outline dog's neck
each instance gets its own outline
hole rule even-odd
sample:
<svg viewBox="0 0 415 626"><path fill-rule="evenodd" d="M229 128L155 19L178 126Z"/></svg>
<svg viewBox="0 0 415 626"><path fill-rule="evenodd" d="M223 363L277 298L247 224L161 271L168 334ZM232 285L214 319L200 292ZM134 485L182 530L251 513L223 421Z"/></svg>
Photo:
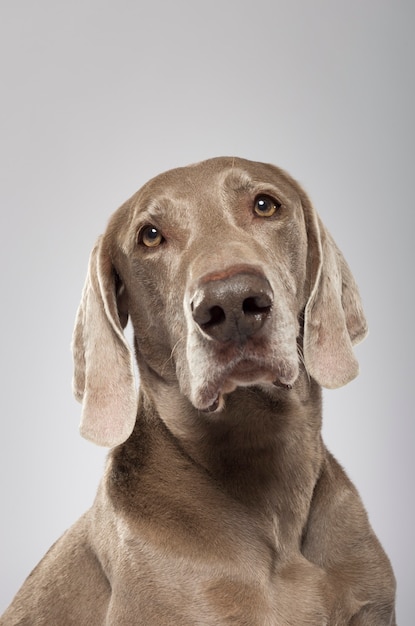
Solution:
<svg viewBox="0 0 415 626"><path fill-rule="evenodd" d="M269 392L256 387L240 388L227 396L224 409L215 415L198 412L176 387L166 385L159 380L145 381L141 394L142 414L148 415L152 412L154 420L159 420L159 427L166 430L166 435L181 454L186 455L202 472L207 472L217 485L246 507L261 512L266 516L284 511L278 518L287 520L287 532L292 533L292 519L300 520L305 518L316 481L320 471L323 449L320 432L321 428L321 391L319 386L304 373L291 390L277 390Z"/></svg>

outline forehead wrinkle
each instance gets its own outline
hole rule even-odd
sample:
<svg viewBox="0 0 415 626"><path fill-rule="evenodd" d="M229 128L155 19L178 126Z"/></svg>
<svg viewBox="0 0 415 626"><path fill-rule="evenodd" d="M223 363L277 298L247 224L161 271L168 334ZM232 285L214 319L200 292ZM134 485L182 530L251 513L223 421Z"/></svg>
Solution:
<svg viewBox="0 0 415 626"><path fill-rule="evenodd" d="M245 193L254 196L260 193L268 194L275 197L282 202L293 202L296 204L301 204L301 200L295 183L286 178L280 172L278 181L271 180L271 176L260 177L258 176L250 176L246 171L239 169L235 169L223 174L223 184L221 188L221 192L222 198L225 203L229 198L229 194L234 194L236 195Z"/></svg>
<svg viewBox="0 0 415 626"><path fill-rule="evenodd" d="M252 194L253 186L253 182L251 176L245 171L237 167L236 168L233 162L232 169L219 174L219 186L220 203L224 214L233 226L237 226L236 217L232 208L239 195Z"/></svg>
<svg viewBox="0 0 415 626"><path fill-rule="evenodd" d="M220 187L224 192L228 191L237 192L248 192L253 190L254 184L251 176L245 171L238 168L234 168L230 171L224 172L220 174Z"/></svg>
<svg viewBox="0 0 415 626"><path fill-rule="evenodd" d="M135 218L140 221L148 216L158 218L160 218L164 215L168 214L171 205L175 204L172 195L163 194L147 199L143 199L136 208L135 213Z"/></svg>
<svg viewBox="0 0 415 626"><path fill-rule="evenodd" d="M261 192L276 195L278 199L282 196L286 198L287 194L283 184L278 186L269 180L251 176L246 171L239 169L234 169L229 172L225 172L221 177L221 181L220 188L222 199L225 203L229 200L229 195L234 196L245 194L254 195Z"/></svg>

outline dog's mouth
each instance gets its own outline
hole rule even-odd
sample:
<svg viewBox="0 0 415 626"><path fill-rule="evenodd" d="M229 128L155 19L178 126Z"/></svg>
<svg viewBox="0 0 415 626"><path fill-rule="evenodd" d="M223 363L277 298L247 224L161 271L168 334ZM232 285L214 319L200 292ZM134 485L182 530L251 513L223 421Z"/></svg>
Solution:
<svg viewBox="0 0 415 626"><path fill-rule="evenodd" d="M225 396L235 391L238 387L259 386L265 386L276 387L289 391L292 387L298 374L297 369L280 363L272 366L256 359L250 358L242 358L225 367L221 373L211 378L204 388L199 391L196 407L203 412L212 413L220 412L224 408L225 402Z"/></svg>

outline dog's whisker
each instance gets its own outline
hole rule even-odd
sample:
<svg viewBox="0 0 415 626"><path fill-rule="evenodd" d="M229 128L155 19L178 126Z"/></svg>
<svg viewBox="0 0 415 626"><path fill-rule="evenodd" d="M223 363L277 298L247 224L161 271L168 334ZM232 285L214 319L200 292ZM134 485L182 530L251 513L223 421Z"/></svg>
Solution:
<svg viewBox="0 0 415 626"><path fill-rule="evenodd" d="M304 355L303 347L298 343L297 344L297 352L298 358L303 367L309 383L311 382L311 378L306 366Z"/></svg>
<svg viewBox="0 0 415 626"><path fill-rule="evenodd" d="M180 344L181 343L186 341L186 337L184 336L178 339L172 348L170 354L168 358L163 364L161 368L161 373L163 376L164 370L164 368L166 368L170 362L174 360L174 354Z"/></svg>

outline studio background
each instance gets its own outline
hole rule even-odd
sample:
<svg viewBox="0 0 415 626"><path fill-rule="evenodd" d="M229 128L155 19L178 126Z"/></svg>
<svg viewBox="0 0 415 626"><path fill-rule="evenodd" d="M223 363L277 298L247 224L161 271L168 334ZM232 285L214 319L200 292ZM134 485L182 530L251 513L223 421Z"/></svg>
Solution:
<svg viewBox="0 0 415 626"><path fill-rule="evenodd" d="M1 494L0 613L52 543L92 504L107 452L79 438L80 407L71 394L72 363L69 344L91 248L113 211L151 176L170 168L218 155L235 155L276 164L288 170L304 186L349 263L360 288L370 328L369 338L357 349L361 376L342 390L324 392L324 439L359 489L373 525L393 564L398 582L398 625L412 626L414 611L414 424L413 420L414 200L414 3L400 0L206 1L116 0L28 1L3 0L0 7L1 123L1 323L0 464Z"/></svg>

